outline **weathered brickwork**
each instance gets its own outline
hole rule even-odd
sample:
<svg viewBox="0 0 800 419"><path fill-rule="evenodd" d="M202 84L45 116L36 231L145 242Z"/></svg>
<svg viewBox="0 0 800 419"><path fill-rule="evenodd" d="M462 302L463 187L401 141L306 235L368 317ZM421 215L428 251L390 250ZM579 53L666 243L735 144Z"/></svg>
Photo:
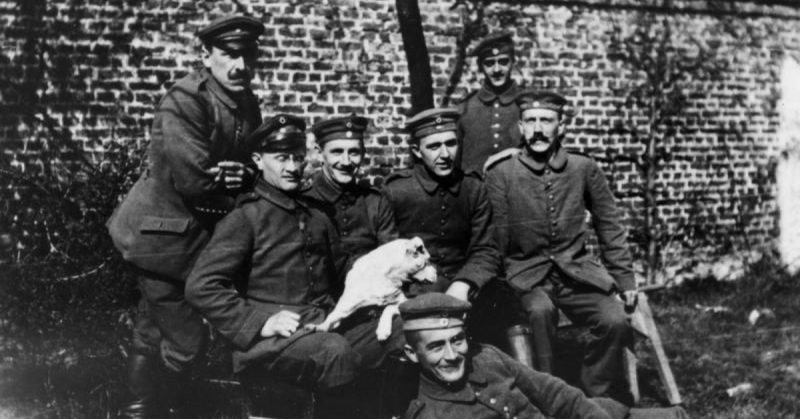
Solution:
<svg viewBox="0 0 800 419"><path fill-rule="evenodd" d="M409 156L401 129L409 103L407 70L393 0L348 0L302 1L241 0L226 2L175 0L0 0L0 75L0 143L3 165L19 170L39 170L54 129L67 128L66 134L90 156L103 152L109 141L148 141L153 108L169 85L199 63L193 32L220 14L242 12L261 17L266 26L254 84L265 116L283 111L305 115L310 123L323 116L357 112L372 117L366 173L377 183L389 170L406 165ZM777 234L774 172L779 124L776 105L780 97L780 65L784 56L800 56L800 9L740 2L739 13L706 13L714 6L701 1L676 2L673 11L653 9L657 19L670 21L677 49L692 51L694 38L713 48L727 67L720 77L691 79L682 85L688 97L687 108L677 120L673 140L659 142L671 153L658 174L660 215L679 246L709 239L704 235L723 237L743 229L749 233L747 245L766 243ZM624 106L623 90L646 77L615 57L610 47L614 35L627 35L640 23L640 2L587 0L584 5L561 6L558 2L491 2L484 10L485 27L512 30L519 45L515 77L521 84L562 91L572 100L578 112L571 122L568 145L600 159L634 229L641 218L642 201L635 191L644 181L632 164L614 157L643 152L642 142L614 128L632 118L644 130L647 112ZM453 1L420 0L438 103L456 61L456 39L462 28L462 6L453 9ZM459 99L481 82L475 63L471 59L452 98ZM4 191L2 198L13 199L13 191Z"/></svg>

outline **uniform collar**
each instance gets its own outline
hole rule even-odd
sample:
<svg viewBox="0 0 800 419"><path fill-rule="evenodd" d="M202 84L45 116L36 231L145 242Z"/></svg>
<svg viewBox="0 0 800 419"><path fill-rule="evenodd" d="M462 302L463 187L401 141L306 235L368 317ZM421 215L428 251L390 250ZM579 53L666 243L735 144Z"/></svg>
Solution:
<svg viewBox="0 0 800 419"><path fill-rule="evenodd" d="M237 109L238 105L237 101L232 97L231 97L229 92L225 90L213 76L207 68L204 68L202 71L203 76L207 81L207 86L209 90L216 97L228 107L232 109Z"/></svg>
<svg viewBox="0 0 800 419"><path fill-rule="evenodd" d="M254 192L264 199L286 210L293 211L299 206L305 207L302 202L297 200L294 196L271 185L262 179L259 179L255 186Z"/></svg>
<svg viewBox="0 0 800 419"><path fill-rule="evenodd" d="M454 195L458 194L460 187L463 175L460 170L456 168L452 174L447 179L434 179L426 168L423 163L415 164L413 171L415 177L423 188L428 194L433 194L439 188L443 188L450 191Z"/></svg>
<svg viewBox="0 0 800 419"><path fill-rule="evenodd" d="M499 94L495 93L485 82L476 96L485 104L489 104L493 102L497 99L501 105L506 106L514 102L516 98L519 89L515 81L512 80L508 88Z"/></svg>
<svg viewBox="0 0 800 419"><path fill-rule="evenodd" d="M320 196L325 201L331 203L337 202L344 192L344 188L337 184L331 180L320 170L315 176L313 184Z"/></svg>
<svg viewBox="0 0 800 419"><path fill-rule="evenodd" d="M563 147L559 146L555 153L551 155L550 159L546 162L536 160L531 157L525 148L518 155L519 160L525 165L534 171L539 172L545 169L545 164L555 171L561 171L566 166L568 158L568 153Z"/></svg>
<svg viewBox="0 0 800 419"><path fill-rule="evenodd" d="M438 400L456 402L474 402L476 399L476 389L480 390L486 387L488 381L484 373L473 369L471 360L467 360L467 377L466 381L456 386L447 386L430 378L425 374L421 373L420 377L419 392L430 398Z"/></svg>

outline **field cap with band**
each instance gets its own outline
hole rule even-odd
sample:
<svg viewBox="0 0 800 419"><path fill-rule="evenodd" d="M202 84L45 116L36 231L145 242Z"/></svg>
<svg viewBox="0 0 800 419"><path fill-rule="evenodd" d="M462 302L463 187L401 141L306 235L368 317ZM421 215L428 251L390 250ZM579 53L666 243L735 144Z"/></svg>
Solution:
<svg viewBox="0 0 800 419"><path fill-rule="evenodd" d="M563 113L568 105L567 99L557 93L548 91L540 91L528 90L520 93L516 98L516 102L522 112L529 109L548 109L553 110L559 113Z"/></svg>
<svg viewBox="0 0 800 419"><path fill-rule="evenodd" d="M291 151L306 147L306 137L305 132L306 124L302 118L286 114L279 114L266 120L255 130L247 137L246 142L248 149L253 152L280 152Z"/></svg>
<svg viewBox="0 0 800 419"><path fill-rule="evenodd" d="M463 326L467 317L467 312L473 307L470 303L443 293L430 292L416 297L401 303L399 307L400 315L403 321L403 331L410 331L444 329Z"/></svg>
<svg viewBox="0 0 800 419"><path fill-rule="evenodd" d="M256 42L259 36L263 34L265 29L260 20L252 17L240 15L233 15L218 18L197 32L198 38L205 44L217 47L227 51L239 51L256 47Z"/></svg>
<svg viewBox="0 0 800 419"><path fill-rule="evenodd" d="M457 121L460 116L460 111L456 108L433 108L418 113L410 118L406 121L405 130L410 133L413 140L417 141L421 138L438 132L453 131L457 131Z"/></svg>
<svg viewBox="0 0 800 419"><path fill-rule="evenodd" d="M353 114L345 117L329 119L318 122L311 127L316 139L316 142L320 147L329 141L342 139L363 141L364 137L364 133L369 123L369 119Z"/></svg>
<svg viewBox="0 0 800 419"><path fill-rule="evenodd" d="M515 52L514 49L514 45L511 33L503 32L488 35L480 41L473 50L471 55L478 57L479 61L487 57L494 56L505 53L509 54L513 57Z"/></svg>

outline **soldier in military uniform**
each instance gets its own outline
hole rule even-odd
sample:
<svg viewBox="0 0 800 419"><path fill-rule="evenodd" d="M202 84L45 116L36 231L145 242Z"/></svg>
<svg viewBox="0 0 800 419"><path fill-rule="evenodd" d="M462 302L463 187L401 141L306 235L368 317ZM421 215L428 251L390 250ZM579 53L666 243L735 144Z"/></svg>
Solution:
<svg viewBox="0 0 800 419"><path fill-rule="evenodd" d="M511 70L515 60L515 52L511 33L496 33L486 37L474 48L472 55L476 56L478 65L484 76L482 87L470 93L460 105L461 117L458 123L458 128L462 143L460 163L465 172L483 172L484 164L490 156L506 149L520 146L521 135L518 127L519 111L514 99L521 90L511 76Z"/></svg>
<svg viewBox="0 0 800 419"><path fill-rule="evenodd" d="M318 149L323 159L322 169L315 175L308 196L330 204L340 235L342 255L348 260L342 263L341 274L342 280L355 259L383 244L397 238L393 209L387 199L378 189L358 184L356 176L365 154L364 136L369 120L361 116L352 115L344 117L328 119L316 123L312 128Z"/></svg>
<svg viewBox="0 0 800 419"><path fill-rule="evenodd" d="M250 136L253 151L252 158L262 174L253 191L240 197L234 210L218 223L206 248L199 258L186 284L187 301L234 345L234 370L252 378L279 379L318 390L317 412L332 417L348 417L354 411L350 401L351 383L363 370L377 368L392 350L399 350L402 340L398 324L394 334L385 342L378 342L375 333L377 319L359 322L346 321L333 333L316 333L303 329L304 324L322 322L335 303L330 290L336 274L333 264L338 238L336 227L321 203L308 199L300 193L300 185L306 152L303 120L289 115L279 115L268 120Z"/></svg>
<svg viewBox="0 0 800 419"><path fill-rule="evenodd" d="M411 296L431 291L444 292L465 301L472 300L476 302L471 330L475 338L508 348L506 329L520 322L525 323L524 316L520 317L521 307L517 311L518 299L511 289L501 279L501 259L491 232L492 210L486 188L476 173L465 173L456 166L455 159L459 149L456 127L459 112L454 108L425 110L407 120L406 128L410 135L411 150L415 163L413 168L390 175L385 182L385 192L393 206L400 236L422 238L440 275L434 284L412 284L406 295Z"/></svg>
<svg viewBox="0 0 800 419"><path fill-rule="evenodd" d="M546 418L590 418L604 419L625 417L627 410L625 406L610 400L590 400L579 390L548 374L535 371L518 362L492 346L469 342L464 325L470 307L469 303L445 294L431 293L408 300L399 306L406 338L405 353L408 358L420 367L418 397L410 403L404 418L460 419L465 418Z"/></svg>
<svg viewBox="0 0 800 419"><path fill-rule="evenodd" d="M149 166L108 221L109 231L116 246L139 273L139 286L142 296L139 315L134 330L134 347L130 359L130 386L135 399L122 410L128 417L161 417L167 404L176 405L174 392L185 385L175 384L159 391L156 384L185 380L190 366L201 351L205 329L201 318L184 302L184 281L197 255L206 242L215 222L233 206L234 196L247 184L245 164L250 159L243 146L244 138L261 123L258 102L249 87L257 54L257 39L265 29L259 20L242 16L229 16L216 20L198 32L202 47L203 68L177 81L168 91L155 111L149 153Z"/></svg>
<svg viewBox="0 0 800 419"><path fill-rule="evenodd" d="M565 123L564 108L567 102L561 95L548 92L525 92L518 97L521 114L520 126L526 142L524 150L514 155L508 155L487 170L487 184L495 213L495 224L499 247L503 253L506 275L511 284L525 293L522 299L534 332L537 368L548 373L553 371L552 347L559 308L576 324L587 324L593 336L583 363L582 384L589 397L608 396L629 404L632 400L623 375L624 349L632 343L632 329L622 301L632 309L636 299L636 287L632 267L632 259L626 241L626 231L620 221L615 201L602 172L593 160L583 155L568 153L561 145ZM604 264L600 264L585 248L589 235L585 219L587 210L591 213L594 228Z"/></svg>

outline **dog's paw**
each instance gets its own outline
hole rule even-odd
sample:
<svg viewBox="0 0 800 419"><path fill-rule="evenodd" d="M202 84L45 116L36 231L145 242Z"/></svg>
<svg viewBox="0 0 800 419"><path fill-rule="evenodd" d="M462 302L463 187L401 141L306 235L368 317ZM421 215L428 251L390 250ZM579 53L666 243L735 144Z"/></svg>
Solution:
<svg viewBox="0 0 800 419"><path fill-rule="evenodd" d="M316 332L326 332L328 331L323 322L320 324L305 324L304 327L306 330Z"/></svg>
<svg viewBox="0 0 800 419"><path fill-rule="evenodd" d="M378 342L382 342L386 340L390 337L391 333L391 324L390 322L389 327L383 327L383 325L379 325L379 326L376 330L376 335Z"/></svg>

